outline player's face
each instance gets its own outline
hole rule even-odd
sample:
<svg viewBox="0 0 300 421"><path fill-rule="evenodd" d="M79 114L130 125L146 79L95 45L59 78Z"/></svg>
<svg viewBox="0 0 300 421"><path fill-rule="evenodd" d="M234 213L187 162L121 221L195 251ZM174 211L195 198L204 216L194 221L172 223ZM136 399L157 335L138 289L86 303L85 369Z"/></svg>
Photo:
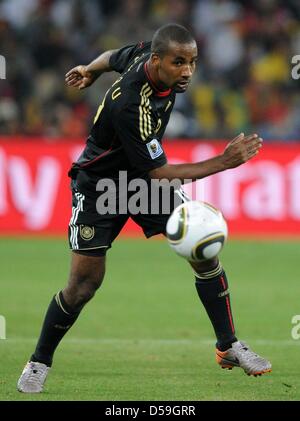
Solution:
<svg viewBox="0 0 300 421"><path fill-rule="evenodd" d="M186 44L182 44L171 42L167 53L162 57L158 57L157 66L158 76L160 81L169 88L174 89L178 93L185 92L189 85L192 76L195 70L197 58L197 47L196 42Z"/></svg>

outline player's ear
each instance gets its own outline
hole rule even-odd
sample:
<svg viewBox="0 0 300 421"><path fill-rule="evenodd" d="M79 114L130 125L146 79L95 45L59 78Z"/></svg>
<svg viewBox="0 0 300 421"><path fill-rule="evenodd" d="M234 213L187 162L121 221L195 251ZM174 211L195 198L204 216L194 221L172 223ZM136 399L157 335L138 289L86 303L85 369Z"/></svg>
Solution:
<svg viewBox="0 0 300 421"><path fill-rule="evenodd" d="M157 66L160 62L160 56L156 53L151 53L150 60L151 60L151 64L155 66Z"/></svg>

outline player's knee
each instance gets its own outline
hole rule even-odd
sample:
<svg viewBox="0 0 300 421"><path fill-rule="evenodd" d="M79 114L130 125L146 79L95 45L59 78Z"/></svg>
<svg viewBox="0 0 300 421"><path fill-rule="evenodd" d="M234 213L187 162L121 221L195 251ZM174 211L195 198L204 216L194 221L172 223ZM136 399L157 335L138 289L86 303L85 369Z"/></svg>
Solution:
<svg viewBox="0 0 300 421"><path fill-rule="evenodd" d="M64 291L64 295L68 304L71 306L74 311L81 309L86 303L92 299L95 294L97 290L101 285L104 275L104 270L99 273L95 274L85 274L81 273L77 275L75 274L70 278L69 283L67 287Z"/></svg>
<svg viewBox="0 0 300 421"><path fill-rule="evenodd" d="M92 299L95 294L96 290L100 287L100 283L95 282L90 280L89 280L84 283L78 288L77 289L74 295L74 306L78 308L79 308L83 307L86 303Z"/></svg>
<svg viewBox="0 0 300 421"><path fill-rule="evenodd" d="M98 274L100 273L93 275L89 274L77 280L78 289L78 293L84 296L88 299L92 298L98 288L101 286L104 274Z"/></svg>
<svg viewBox="0 0 300 421"><path fill-rule="evenodd" d="M190 262L191 265L195 271L195 272L199 274L211 271L217 267L219 263L218 257L214 257L216 258L201 261L197 262Z"/></svg>

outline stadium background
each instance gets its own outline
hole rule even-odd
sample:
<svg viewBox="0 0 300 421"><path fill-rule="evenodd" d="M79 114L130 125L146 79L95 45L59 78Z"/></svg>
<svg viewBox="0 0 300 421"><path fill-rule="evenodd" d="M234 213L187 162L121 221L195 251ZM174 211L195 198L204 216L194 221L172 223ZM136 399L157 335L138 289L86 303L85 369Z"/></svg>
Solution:
<svg viewBox="0 0 300 421"><path fill-rule="evenodd" d="M6 318L6 340L0 340L0 350L8 359L0 399L16 400L21 398L14 391L14 383L38 333L43 313L52 293L59 289L67 276L68 256L65 230L70 213L70 194L68 186L67 169L82 147L97 106L116 74L105 74L89 89L80 92L65 86L64 75L71 67L88 62L105 50L151 38L157 26L171 21L183 24L194 32L199 46L199 63L191 86L186 94L179 95L166 134L166 149L170 162L200 161L220 151L225 141L241 132L257 132L265 139L264 147L258 158L239 168L197 183L192 192L222 209L229 224L231 238L222 255L222 260L230 274L238 329L275 363L275 373L257 386L237 373L230 377L218 372L212 360L213 335L203 311L198 305L192 283L181 281L192 278L189 271L162 241L147 242L141 239L139 230L132 222L109 255L109 270L104 291L92 302L59 351L56 371L49 381L49 392L40 399L155 399L214 399L295 399L299 394L299 383L295 376L297 341L291 337L291 318L300 312L297 302L300 225L300 105L299 82L291 77L292 57L300 52L300 6L297 0L234 1L230 0L109 0L0 0L0 53L7 60L6 79L0 79L0 241L2 266L0 304L0 314ZM97 361L98 376L93 376L85 358ZM68 379L72 392L60 379L60 369ZM79 375L84 392L78 390L74 373ZM134 385L141 382L143 391ZM72 361L66 356L74 352ZM18 352L9 352L17 346ZM200 351L201 359L194 357Z"/></svg>

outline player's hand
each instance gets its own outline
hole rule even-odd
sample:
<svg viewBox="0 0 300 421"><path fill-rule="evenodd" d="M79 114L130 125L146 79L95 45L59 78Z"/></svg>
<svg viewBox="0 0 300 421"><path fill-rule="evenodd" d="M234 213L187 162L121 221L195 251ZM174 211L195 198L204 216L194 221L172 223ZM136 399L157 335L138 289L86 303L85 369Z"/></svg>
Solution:
<svg viewBox="0 0 300 421"><path fill-rule="evenodd" d="M77 88L80 90L89 87L97 78L97 77L94 73L87 71L86 66L82 65L80 65L73 68L65 75L65 79L66 83L68 86Z"/></svg>
<svg viewBox="0 0 300 421"><path fill-rule="evenodd" d="M253 134L246 136L242 132L228 144L225 149L222 156L223 162L226 169L234 168L248 161L257 155L259 151L262 146L263 139L258 136L257 134Z"/></svg>

